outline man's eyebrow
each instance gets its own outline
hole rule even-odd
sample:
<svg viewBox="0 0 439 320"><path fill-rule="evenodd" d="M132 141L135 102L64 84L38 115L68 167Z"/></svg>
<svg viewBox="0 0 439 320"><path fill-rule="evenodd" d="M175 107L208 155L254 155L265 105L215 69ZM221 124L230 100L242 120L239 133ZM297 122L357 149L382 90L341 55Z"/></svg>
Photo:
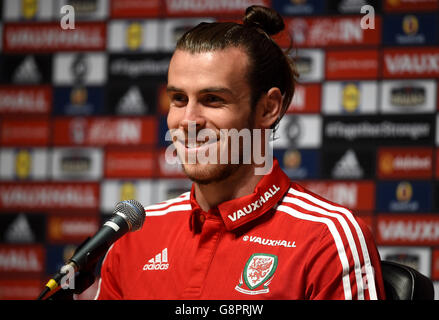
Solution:
<svg viewBox="0 0 439 320"><path fill-rule="evenodd" d="M167 92L183 92L184 90L178 88L173 86L167 86L166 91Z"/></svg>
<svg viewBox="0 0 439 320"><path fill-rule="evenodd" d="M203 94L208 93L223 93L228 94L233 96L234 94L231 90L225 87L207 87L209 88L205 88L199 91L199 93ZM173 86L168 86L166 89L167 92L184 92L184 90Z"/></svg>
<svg viewBox="0 0 439 320"><path fill-rule="evenodd" d="M234 94L231 90L225 87L210 87L200 90L200 93L225 93L233 96Z"/></svg>

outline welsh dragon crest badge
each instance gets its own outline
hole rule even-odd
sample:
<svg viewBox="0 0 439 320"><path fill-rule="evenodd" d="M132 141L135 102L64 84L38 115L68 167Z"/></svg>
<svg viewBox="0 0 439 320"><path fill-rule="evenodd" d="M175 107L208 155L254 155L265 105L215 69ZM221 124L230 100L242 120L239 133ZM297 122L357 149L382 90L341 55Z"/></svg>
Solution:
<svg viewBox="0 0 439 320"><path fill-rule="evenodd" d="M234 289L245 294L253 295L267 293L269 292L269 285L273 278L274 272L276 271L277 265L278 260L276 255L261 253L255 253L250 257L246 263L243 271L240 278L239 283Z"/></svg>

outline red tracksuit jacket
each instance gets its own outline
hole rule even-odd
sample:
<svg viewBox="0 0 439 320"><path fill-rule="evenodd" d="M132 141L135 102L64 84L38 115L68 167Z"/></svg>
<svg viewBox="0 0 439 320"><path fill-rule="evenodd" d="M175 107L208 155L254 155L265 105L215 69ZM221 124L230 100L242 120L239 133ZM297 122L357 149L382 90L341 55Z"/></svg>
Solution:
<svg viewBox="0 0 439 320"><path fill-rule="evenodd" d="M261 179L252 194L225 202L204 213L194 198L194 189L176 198L145 208L146 217L143 229L126 235L115 243L107 254L102 266L97 299L310 299L384 299L384 289L378 252L370 232L365 224L347 209L326 200L291 182L275 160L272 172Z"/></svg>

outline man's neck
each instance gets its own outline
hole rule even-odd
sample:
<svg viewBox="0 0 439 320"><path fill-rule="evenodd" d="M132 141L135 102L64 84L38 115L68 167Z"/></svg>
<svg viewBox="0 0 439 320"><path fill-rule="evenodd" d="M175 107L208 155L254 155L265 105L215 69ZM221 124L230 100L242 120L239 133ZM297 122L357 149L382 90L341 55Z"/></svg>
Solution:
<svg viewBox="0 0 439 320"><path fill-rule="evenodd" d="M256 186L263 176L254 174L254 167L251 165L242 165L239 169L227 178L221 181L204 184L195 183L195 197L200 207L206 212L210 209L217 206L223 202L244 196L253 193Z"/></svg>

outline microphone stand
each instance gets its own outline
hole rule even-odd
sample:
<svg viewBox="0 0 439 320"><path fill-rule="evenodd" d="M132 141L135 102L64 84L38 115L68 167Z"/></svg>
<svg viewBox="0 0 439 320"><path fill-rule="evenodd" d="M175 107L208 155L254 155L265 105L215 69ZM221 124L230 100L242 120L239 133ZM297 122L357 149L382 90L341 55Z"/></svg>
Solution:
<svg viewBox="0 0 439 320"><path fill-rule="evenodd" d="M90 287L96 280L96 276L94 272L94 268L90 268L90 270L82 270L75 275L75 289L65 288L65 289L60 286L55 289L55 292L43 300L74 300L74 294L80 294Z"/></svg>
<svg viewBox="0 0 439 320"><path fill-rule="evenodd" d="M41 293L37 300L74 300L73 294L80 294L90 287L96 279L95 271L98 264L97 262L92 265L82 269L74 274L74 288L62 288L59 283L57 279L58 285L55 289L51 290L46 286L44 290ZM73 255L82 248L85 243L91 238L89 237L78 246ZM57 275L60 276L60 274Z"/></svg>

